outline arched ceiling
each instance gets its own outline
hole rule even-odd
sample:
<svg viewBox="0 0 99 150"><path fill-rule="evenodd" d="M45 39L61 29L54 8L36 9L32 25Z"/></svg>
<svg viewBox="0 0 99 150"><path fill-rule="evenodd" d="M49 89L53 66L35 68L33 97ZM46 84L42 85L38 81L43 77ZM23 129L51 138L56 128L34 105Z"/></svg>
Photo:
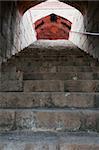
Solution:
<svg viewBox="0 0 99 150"><path fill-rule="evenodd" d="M34 23L38 20L53 13L57 15L67 19L72 22L74 21L74 14L78 14L81 15L81 14L78 10L71 6L63 2L57 1L45 1L47 2L43 2L27 10L24 14L28 14L28 11L31 17L32 22Z"/></svg>
<svg viewBox="0 0 99 150"><path fill-rule="evenodd" d="M21 1L17 1L18 7L19 10L22 15L26 12L24 11L26 11L30 8L40 3L46 1L44 0L34 0L30 1L32 0L25 1L27 0L23 0ZM78 1L70 0L72 1L68 0L60 0L60 1L65 3L76 8L77 9L83 14L84 14L87 7L88 1Z"/></svg>
<svg viewBox="0 0 99 150"><path fill-rule="evenodd" d="M40 3L46 1L44 0L31 0L33 1L29 0L27 1L23 0L21 1L17 1L19 11L22 15L30 8Z"/></svg>

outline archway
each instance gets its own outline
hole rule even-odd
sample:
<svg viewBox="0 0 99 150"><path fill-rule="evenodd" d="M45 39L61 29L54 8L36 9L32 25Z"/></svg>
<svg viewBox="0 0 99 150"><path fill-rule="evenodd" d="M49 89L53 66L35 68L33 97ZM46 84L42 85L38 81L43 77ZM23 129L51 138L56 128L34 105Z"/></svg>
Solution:
<svg viewBox="0 0 99 150"><path fill-rule="evenodd" d="M40 19L41 20L36 21L35 24L35 28L37 35L37 39L47 39L52 40L63 39L67 39L67 41L69 37L69 33L71 29L71 25L72 23L68 20L59 16L58 16L55 14L50 14L50 15Z"/></svg>
<svg viewBox="0 0 99 150"><path fill-rule="evenodd" d="M37 33L37 39L64 39L68 39L73 42L77 45L80 43L74 39L78 39L76 37L77 35L80 40L80 36L76 34L75 33L75 32L84 31L83 19L83 15L78 10L71 6L59 1L47 1L42 3L38 4L40 5L36 5L36 6L31 8L24 13L23 17L24 19L24 15L29 14L31 18L33 28L34 32L36 28ZM57 24L56 25L54 21L54 24L52 23L46 19L46 17L49 18L48 16L52 15L50 14L55 14L56 16L60 16L61 19L58 20L61 20L57 22ZM53 31L58 33L56 33L56 38L54 33L53 38L50 37L51 33L53 33L53 32L51 32L50 33L52 24L54 25L54 30L56 30L57 31ZM66 19L67 20L68 20L67 22L69 22L69 28L68 26L66 30ZM42 23L44 22L44 20L46 20L48 21L45 21L46 23ZM37 27L40 24L40 28ZM65 25L64 22L62 20L65 20ZM42 28L42 32L41 31L40 29L41 28ZM40 33L39 35L38 37L38 32ZM43 37L42 34L40 34L43 32ZM69 37L69 32L70 32L70 36ZM59 27L57 28L55 29L55 27ZM45 36L44 38L44 34L45 32ZM25 18L24 20L26 20ZM73 31L71 32L69 31ZM36 27L35 26L36 24ZM35 35L34 36L35 38Z"/></svg>
<svg viewBox="0 0 99 150"><path fill-rule="evenodd" d="M19 2L21 1L18 1L18 6L19 10L22 15L29 9L32 7L37 5L38 4L43 3L41 2L46 2L46 0L42 0L38 1L40 0L28 1L22 0L24 1ZM83 14L84 14L87 8L88 4L88 2L86 1L72 1L66 0L68 1L62 0L60 0L60 1L65 3L71 6L76 8L77 9Z"/></svg>
<svg viewBox="0 0 99 150"><path fill-rule="evenodd" d="M30 36L28 36L24 33L26 33L23 26L24 26L22 17L25 12L30 8L40 3L45 2L45 0L38 0L28 1L22 0L24 1L13 1L5 2L1 1L0 3L1 9L0 17L1 15L1 31L2 33L0 39L1 43L5 43L3 44L1 44L1 57L7 59L5 58L9 57L17 52L21 50L29 44L28 42L28 38L30 40ZM98 48L98 35L93 33L91 36L88 33L86 37L86 32L98 32L99 34L99 21L98 23L99 17L99 11L98 6L99 8L99 2L97 1L76 1L70 0L72 1L66 0L68 1L62 0L60 1L63 2L78 9L83 15L84 19L84 28L83 32L79 33L72 33L75 34L75 38L76 37L74 42L77 42L79 47L91 54L95 57L99 57ZM76 22L80 22L80 16ZM22 27L23 29L23 31L19 28Z"/></svg>

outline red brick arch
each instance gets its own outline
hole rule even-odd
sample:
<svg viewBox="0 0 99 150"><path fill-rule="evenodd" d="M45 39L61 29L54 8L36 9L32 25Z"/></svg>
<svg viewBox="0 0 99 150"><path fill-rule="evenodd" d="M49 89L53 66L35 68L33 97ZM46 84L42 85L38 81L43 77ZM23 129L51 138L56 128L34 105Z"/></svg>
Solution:
<svg viewBox="0 0 99 150"><path fill-rule="evenodd" d="M67 39L67 41L69 37L69 33L71 29L71 25L72 23L68 20L55 14L51 14L47 16L43 18L42 18L39 20L35 22L35 28L37 35L37 39L47 39L52 40L63 39Z"/></svg>

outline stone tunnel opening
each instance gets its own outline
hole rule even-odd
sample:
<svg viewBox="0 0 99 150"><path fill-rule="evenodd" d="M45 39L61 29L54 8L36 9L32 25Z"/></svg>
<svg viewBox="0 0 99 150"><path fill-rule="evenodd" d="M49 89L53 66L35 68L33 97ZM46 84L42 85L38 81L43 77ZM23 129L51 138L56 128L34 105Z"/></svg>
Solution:
<svg viewBox="0 0 99 150"><path fill-rule="evenodd" d="M62 2L56 1L47 1L43 3L42 3L31 8L27 11L26 12L23 16L23 18L25 14L29 14L31 18L33 28L35 35L35 37L38 41L39 39L50 40L59 40L61 39L74 41L72 40L78 35L73 34L73 30L75 31L79 31L79 30L83 24L83 17L81 13L76 9L73 7ZM80 17L80 21L79 25L76 23L78 18L79 17ZM82 29L83 31L83 26Z"/></svg>
<svg viewBox="0 0 99 150"><path fill-rule="evenodd" d="M39 1L39 0L30 1L26 1L22 0L24 1L8 1L10 2L4 1L0 1L1 12L0 15L0 28L1 32L0 34L0 38L1 44L0 42L1 58L1 62L6 59L17 53L37 40L36 36L35 27L34 23L38 20L47 16L48 16L53 13L58 16L63 17L64 17L64 13L58 13L58 14L52 11L54 6L55 6L56 9L56 5L52 6L51 3L53 4L60 3L56 10L60 9L60 4L63 7L61 7L64 11L64 12L66 16L66 9L65 5L72 6L70 7L75 8L80 12L79 16L77 12L75 13L76 19L75 17L75 21L70 20L70 18L66 17L65 19L69 20L72 24L71 29L69 28L71 31L69 35L69 40L71 41L81 49L89 53L95 57L99 58L98 49L98 35L97 37L99 30L99 24L97 20L99 20L99 9L98 11L99 2L97 1L94 2L90 1L67 1L63 0L57 1L48 1L50 2L43 0ZM51 11L53 12L47 13L45 15L45 13L42 7L44 4L44 7L48 9L50 4L52 10ZM43 16L36 15L38 11L37 8L38 7L40 13L38 13ZM51 18L52 22L56 20L55 16ZM33 17L31 12L33 11L34 8L35 14L34 12L35 16ZM62 25L65 26L64 22L62 22ZM98 33L96 34L89 34L91 33ZM74 22L75 22L75 26L73 26Z"/></svg>

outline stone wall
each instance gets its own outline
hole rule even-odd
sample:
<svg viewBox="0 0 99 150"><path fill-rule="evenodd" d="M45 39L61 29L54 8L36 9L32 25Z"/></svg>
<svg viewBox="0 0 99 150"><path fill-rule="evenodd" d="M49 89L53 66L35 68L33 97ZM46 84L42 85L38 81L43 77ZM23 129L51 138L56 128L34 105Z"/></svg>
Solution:
<svg viewBox="0 0 99 150"><path fill-rule="evenodd" d="M21 16L19 12L17 7L17 3L13 1L0 1L1 10L0 15L0 48L0 63L2 60L6 60L6 58L8 58L12 55L16 53L29 45L34 41L36 40L35 35L35 33L33 31L33 27L32 27L30 18L28 13L24 13L26 14L23 16Z"/></svg>
<svg viewBox="0 0 99 150"><path fill-rule="evenodd" d="M76 24L75 22L75 26L72 30L74 31L78 31L76 32L71 32L70 39L70 40L80 48L88 53L91 53L89 54L94 56L92 57L95 57L99 59L99 3L97 2L88 2L88 6L87 7L86 12L83 16L83 20L82 17L80 15L76 18L79 18L75 20ZM78 28L77 29L77 24L78 24ZM77 30L75 30L75 27L76 27ZM91 33L93 34L90 34ZM97 34L94 34L95 33Z"/></svg>
<svg viewBox="0 0 99 150"><path fill-rule="evenodd" d="M32 43L37 40L36 38L36 34L34 28L33 30L33 26L31 22L31 17L29 12L26 12L22 17L21 15L20 26L20 33L21 33L19 38L21 42L20 49L18 50L21 50L26 47L30 45Z"/></svg>
<svg viewBox="0 0 99 150"><path fill-rule="evenodd" d="M99 2L96 2L92 3L94 2L89 2L88 7L88 9L87 18L84 19L87 19L86 30L87 32L91 32L98 33L98 34L97 36L93 35L91 36L87 36L88 42L88 49L89 47L88 52L91 53L94 57L98 57L99 59Z"/></svg>
<svg viewBox="0 0 99 150"><path fill-rule="evenodd" d="M73 23L70 34L69 40L71 41L76 45L81 48L82 48L83 40L84 42L85 38L82 34L79 34L79 32L84 32L84 19L83 15L79 12L80 13L76 12L75 12L74 16ZM81 40L82 37L82 42Z"/></svg>

